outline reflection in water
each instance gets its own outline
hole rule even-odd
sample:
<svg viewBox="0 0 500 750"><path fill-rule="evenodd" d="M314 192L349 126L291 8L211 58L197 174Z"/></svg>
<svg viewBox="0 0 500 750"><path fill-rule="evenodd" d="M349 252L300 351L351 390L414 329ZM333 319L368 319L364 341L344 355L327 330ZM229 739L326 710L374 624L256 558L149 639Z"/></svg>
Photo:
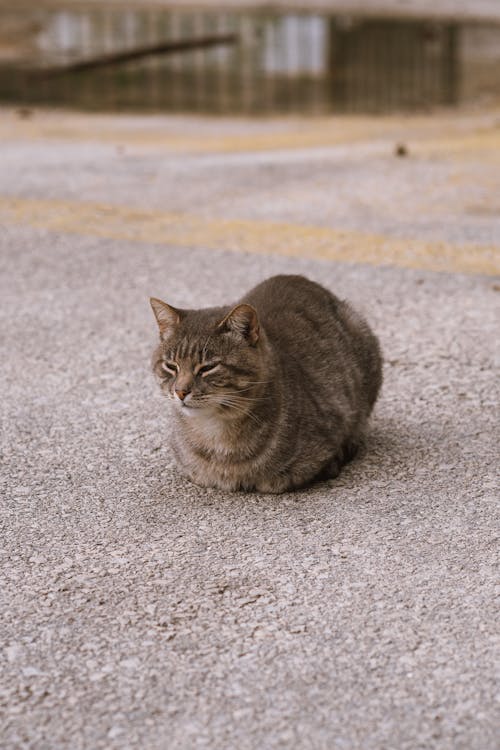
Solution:
<svg viewBox="0 0 500 750"><path fill-rule="evenodd" d="M0 95L7 98L101 108L140 108L233 112L298 111L302 112L415 110L467 100L484 93L500 98L500 26L417 20L358 18L302 13L219 13L105 8L101 9L48 11L37 19L43 18L32 37L24 60L17 55L0 67ZM64 67L82 60L96 60L98 65L94 71L38 74L48 68L64 71ZM105 61L106 54L143 50L140 60ZM235 33L238 42L201 47L201 40ZM191 41L194 48L175 52L168 49L168 42ZM0 33L0 61L4 58ZM152 48L167 45L161 52Z"/></svg>

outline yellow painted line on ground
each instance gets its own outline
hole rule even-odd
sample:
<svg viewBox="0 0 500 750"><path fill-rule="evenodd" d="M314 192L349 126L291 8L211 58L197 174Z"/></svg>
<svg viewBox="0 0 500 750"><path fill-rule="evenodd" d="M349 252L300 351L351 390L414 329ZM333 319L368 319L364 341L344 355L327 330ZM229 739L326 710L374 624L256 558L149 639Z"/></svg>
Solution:
<svg viewBox="0 0 500 750"><path fill-rule="evenodd" d="M199 247L216 250L269 254L377 265L386 265L426 270L495 275L500 273L500 246L452 245L448 243L398 238L356 231L274 222L217 218L210 219L188 214L141 210L119 205L83 203L61 200L41 200L0 196L0 224L15 224L41 228L56 232L182 247Z"/></svg>
<svg viewBox="0 0 500 750"><path fill-rule="evenodd" d="M42 117L26 122L11 120L0 121L0 142L19 141L98 142L132 149L187 153L235 153L271 151L333 146L360 142L379 137L387 133L387 124L374 121L337 120L326 123L322 121L267 121L267 127L251 121L239 123L235 121L225 128L223 122L219 128L213 123L200 118L197 129L190 133L189 123L184 127L173 118L163 127L156 125L147 128L138 123L136 128L121 126L119 121L94 120L84 115L70 117L66 115L61 122L54 121L52 117Z"/></svg>
<svg viewBox="0 0 500 750"><path fill-rule="evenodd" d="M414 116L344 116L309 118L288 118L250 119L177 116L124 116L65 112L37 111L29 120L20 120L11 110L0 111L0 142L41 141L100 142L133 149L186 153L232 153L330 147L340 145L381 142L385 150L400 141L407 143L411 153L426 156L475 156L482 161L486 158L497 159L500 152L499 110L494 110L487 115L465 115L461 117L440 113L432 117Z"/></svg>
<svg viewBox="0 0 500 750"><path fill-rule="evenodd" d="M170 143L175 144L178 150L196 153L228 153L326 148L351 144L354 152L359 145L379 143L381 151L390 155L398 142L406 143L412 155L441 158L463 156L497 161L500 157L500 126L478 128L467 133L452 130L436 133L435 128L426 127L416 132L396 121L335 121L325 124L275 132L200 138L171 139ZM148 147L167 146L170 141L164 137L156 139L138 133L134 145Z"/></svg>
<svg viewBox="0 0 500 750"><path fill-rule="evenodd" d="M500 161L500 125L487 129L480 129L471 133L455 133L451 135L443 135L438 138L423 139L414 145L409 147L412 153L423 156L463 158L469 160L496 162Z"/></svg>

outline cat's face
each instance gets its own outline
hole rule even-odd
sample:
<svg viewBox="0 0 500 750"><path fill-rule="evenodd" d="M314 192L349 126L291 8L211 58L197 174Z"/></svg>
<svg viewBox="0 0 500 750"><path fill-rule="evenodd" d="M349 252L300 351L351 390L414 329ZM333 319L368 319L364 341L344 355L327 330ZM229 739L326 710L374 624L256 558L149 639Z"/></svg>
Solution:
<svg viewBox="0 0 500 750"><path fill-rule="evenodd" d="M255 310L250 305L240 305L223 318L217 310L184 311L175 309L158 300L152 300L151 304L159 325L161 342L154 355L153 368L162 388L183 417L200 416L215 413L227 419L236 418L247 413L253 401L252 393L257 385L263 382L264 359L259 340L259 327Z"/></svg>

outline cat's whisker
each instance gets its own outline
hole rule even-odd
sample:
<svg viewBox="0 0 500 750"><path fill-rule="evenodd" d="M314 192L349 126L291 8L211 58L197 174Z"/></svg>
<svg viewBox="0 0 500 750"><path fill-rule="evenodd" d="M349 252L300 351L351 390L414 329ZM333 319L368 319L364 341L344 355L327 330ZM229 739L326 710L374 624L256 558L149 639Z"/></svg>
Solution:
<svg viewBox="0 0 500 750"><path fill-rule="evenodd" d="M247 417L254 421L259 427L262 423L262 420L257 417L257 416L247 409L242 407L242 406L229 400L225 399L219 402L219 403L242 414Z"/></svg>
<svg viewBox="0 0 500 750"><path fill-rule="evenodd" d="M254 384L248 385L250 386L239 388L238 391L240 393L245 392L253 389L254 388ZM264 381L262 382L268 383L272 382L270 381Z"/></svg>
<svg viewBox="0 0 500 750"><path fill-rule="evenodd" d="M269 384L273 381L271 380L264 380L260 381L249 381L248 380L247 385L250 386L261 384Z"/></svg>
<svg viewBox="0 0 500 750"><path fill-rule="evenodd" d="M214 394L212 400L214 403L238 410L254 419L258 419L254 413L250 410L249 406L257 401L256 400L243 397L239 397L235 392L234 396L227 392L220 394Z"/></svg>
<svg viewBox="0 0 500 750"><path fill-rule="evenodd" d="M240 395L242 391L223 391L221 395L225 397L228 396L232 396L240 398L242 401L253 402L260 402L261 398L252 397L244 395Z"/></svg>

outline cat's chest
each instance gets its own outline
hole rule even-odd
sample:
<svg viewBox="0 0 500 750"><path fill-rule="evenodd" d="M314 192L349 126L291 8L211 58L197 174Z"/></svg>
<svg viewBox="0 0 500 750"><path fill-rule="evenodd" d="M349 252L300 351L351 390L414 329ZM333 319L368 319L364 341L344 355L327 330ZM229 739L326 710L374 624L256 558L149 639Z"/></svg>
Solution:
<svg viewBox="0 0 500 750"><path fill-rule="evenodd" d="M189 440L196 445L208 452L227 456L234 453L236 443L235 438L232 432L225 423L214 415L200 415L200 417L190 421L189 425L185 425L188 431Z"/></svg>

